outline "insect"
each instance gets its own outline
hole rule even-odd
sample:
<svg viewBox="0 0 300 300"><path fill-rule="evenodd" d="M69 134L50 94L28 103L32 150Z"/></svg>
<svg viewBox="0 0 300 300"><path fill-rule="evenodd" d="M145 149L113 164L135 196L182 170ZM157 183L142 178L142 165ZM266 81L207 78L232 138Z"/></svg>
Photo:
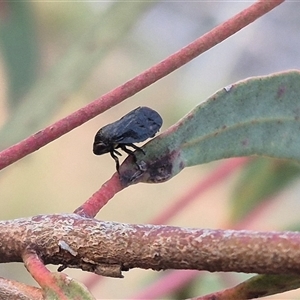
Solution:
<svg viewBox="0 0 300 300"><path fill-rule="evenodd" d="M129 146L146 154L142 149L132 143L142 142L149 138L154 137L162 125L163 120L157 112L147 107L138 107L127 114L120 119L103 127L96 133L93 146L93 153L96 155L101 155L109 152L111 156L115 161L117 170L119 173L119 160L117 155L121 156L121 153L115 150L119 148L128 154L133 156L134 160L137 161L133 151L126 147Z"/></svg>

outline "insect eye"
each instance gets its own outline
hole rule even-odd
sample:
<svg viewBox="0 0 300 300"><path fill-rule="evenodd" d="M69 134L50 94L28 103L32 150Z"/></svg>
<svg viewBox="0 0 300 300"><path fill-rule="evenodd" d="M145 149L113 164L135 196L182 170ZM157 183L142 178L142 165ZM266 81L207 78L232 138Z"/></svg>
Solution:
<svg viewBox="0 0 300 300"><path fill-rule="evenodd" d="M108 153L110 151L110 147L106 144L101 141L97 141L99 142L94 142L93 147L93 153L97 155L102 155L100 154Z"/></svg>

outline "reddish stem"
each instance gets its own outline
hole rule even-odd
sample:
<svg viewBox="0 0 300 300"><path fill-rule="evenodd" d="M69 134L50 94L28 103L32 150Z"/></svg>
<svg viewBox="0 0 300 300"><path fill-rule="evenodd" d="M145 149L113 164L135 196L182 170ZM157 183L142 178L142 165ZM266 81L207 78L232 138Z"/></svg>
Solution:
<svg viewBox="0 0 300 300"><path fill-rule="evenodd" d="M44 264L39 257L35 252L28 250L30 251L25 251L22 256L25 265L28 271L31 275L41 287L42 289L53 290L54 293L58 295L60 300L68 300L63 291L59 286L57 281L51 272L46 268Z"/></svg>
<svg viewBox="0 0 300 300"><path fill-rule="evenodd" d="M120 182L118 173L115 173L111 178L102 185L100 189L96 192L82 205L73 212L77 214L88 218L92 218L96 216L96 215L100 210L115 194L123 189Z"/></svg>

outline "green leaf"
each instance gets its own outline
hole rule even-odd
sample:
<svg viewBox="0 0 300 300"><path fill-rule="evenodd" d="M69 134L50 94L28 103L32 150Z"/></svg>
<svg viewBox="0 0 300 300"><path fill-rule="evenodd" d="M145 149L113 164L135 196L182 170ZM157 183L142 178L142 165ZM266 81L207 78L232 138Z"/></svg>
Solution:
<svg viewBox="0 0 300 300"><path fill-rule="evenodd" d="M232 209L231 214L232 221L236 222L244 217L263 201L268 200L268 198L282 189L289 184L292 180L300 175L300 166L290 162L279 160L273 160L261 157L255 160L250 161L248 165L243 169L242 174L238 182L233 194L231 206Z"/></svg>
<svg viewBox="0 0 300 300"><path fill-rule="evenodd" d="M224 158L254 155L259 155L277 158L290 159L296 162L300 162L300 72L295 70L266 76L250 78L236 83L219 91L163 133L146 144L143 149L147 155L143 155L140 151L136 152L137 161L135 165L132 157L127 158L120 169L120 179L124 186L139 182L145 182L154 183L168 180L180 172L183 168Z"/></svg>

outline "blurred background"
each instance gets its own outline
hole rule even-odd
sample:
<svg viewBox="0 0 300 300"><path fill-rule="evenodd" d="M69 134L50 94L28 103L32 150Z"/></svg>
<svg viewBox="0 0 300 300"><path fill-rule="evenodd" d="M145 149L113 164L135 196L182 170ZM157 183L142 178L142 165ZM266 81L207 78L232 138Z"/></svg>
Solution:
<svg viewBox="0 0 300 300"><path fill-rule="evenodd" d="M170 55L250 5L246 1L224 2L87 2L0 2L0 146L2 150L75 111ZM173 73L122 103L21 160L1 171L0 178L0 219L5 220L41 214L70 213L94 193L115 171L115 163L108 155L96 156L92 154L92 145L95 133L103 126L114 121L138 106L148 106L158 111L164 119L162 132L216 91L234 82L249 77L300 68L299 3L287 1L249 26ZM185 207L165 224L187 227L208 228L218 228L239 227L260 230L273 230L296 229L299 222L300 196L299 168L292 165L271 160L261 159L252 162L252 168L237 169L216 185L195 197L194 201ZM170 181L156 185L141 184L129 187L115 196L97 215L97 219L121 222L146 224L168 208L221 165L222 161L186 169ZM168 273L134 269L124 273L125 279L113 279L105 278L95 284L96 276L77 270L66 269L65 273L86 284L98 299L121 299L133 297ZM201 276L195 278L176 291L158 296L159 299L181 299L211 292L235 285L250 276L241 274L212 274L200 271ZM0 264L0 276L36 285L22 264ZM249 196L251 204L246 213L237 212L237 206ZM279 295L281 299L299 299L299 290ZM275 169L282 175L273 179ZM58 266L48 266L52 270L56 270ZM267 299L279 299L278 295ZM251 193L258 190L258 195Z"/></svg>

